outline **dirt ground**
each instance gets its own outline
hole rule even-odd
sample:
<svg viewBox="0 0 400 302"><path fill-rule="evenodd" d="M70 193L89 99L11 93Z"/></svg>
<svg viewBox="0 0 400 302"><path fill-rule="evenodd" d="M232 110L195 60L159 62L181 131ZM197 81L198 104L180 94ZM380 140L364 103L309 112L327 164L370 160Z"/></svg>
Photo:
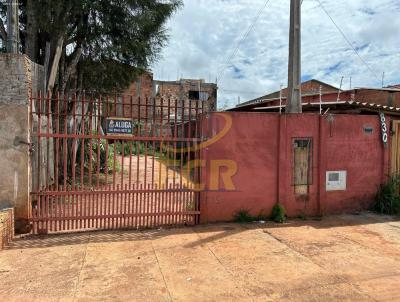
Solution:
<svg viewBox="0 0 400 302"><path fill-rule="evenodd" d="M361 215L351 215L324 217L322 221L308 220L294 220L282 225L272 223L232 224L218 224L165 230L102 232L20 238L7 249L0 252L0 301L7 301L400 301L400 219L366 213Z"/></svg>

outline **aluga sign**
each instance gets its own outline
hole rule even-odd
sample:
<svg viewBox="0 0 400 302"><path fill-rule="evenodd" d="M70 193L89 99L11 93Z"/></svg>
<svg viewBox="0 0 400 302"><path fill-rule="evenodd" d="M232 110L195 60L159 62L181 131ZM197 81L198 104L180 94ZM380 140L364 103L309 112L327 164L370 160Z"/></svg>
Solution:
<svg viewBox="0 0 400 302"><path fill-rule="evenodd" d="M107 125L106 130L107 134L130 135L134 134L133 133L133 123L131 119L121 118L107 118Z"/></svg>
<svg viewBox="0 0 400 302"><path fill-rule="evenodd" d="M381 112L379 113L381 125L382 141L384 145L385 149L387 147L388 141L388 135L387 130L386 119L384 113Z"/></svg>

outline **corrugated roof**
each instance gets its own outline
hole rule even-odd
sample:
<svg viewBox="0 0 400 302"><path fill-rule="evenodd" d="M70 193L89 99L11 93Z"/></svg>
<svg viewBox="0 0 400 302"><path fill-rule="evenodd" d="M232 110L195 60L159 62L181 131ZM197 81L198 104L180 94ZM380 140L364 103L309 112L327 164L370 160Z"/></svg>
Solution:
<svg viewBox="0 0 400 302"><path fill-rule="evenodd" d="M257 104L261 102L269 101L270 100L275 100L277 97L279 100L280 90L273 92L257 98L244 102L240 104L236 105L236 108L242 107L250 105ZM338 92L339 90L338 88L334 86L329 84L315 79L310 79L312 80L305 81L300 84L304 86L308 84L309 83L315 82L316 83L332 89L332 91L330 91L324 90L323 92L324 94ZM302 96L314 95L309 92L307 93L309 94L302 94ZM283 90L287 89L286 87L281 90Z"/></svg>
<svg viewBox="0 0 400 302"><path fill-rule="evenodd" d="M378 104L372 103L363 102L355 101L340 101L336 102L322 102L321 105L324 107L335 105L346 105L353 106L370 110L377 111L382 111L394 113L400 113L400 108L396 107ZM260 107L252 108L252 110L273 110L286 107L286 105L279 106L278 104L278 106L274 106ZM302 107L316 107L321 106L319 102L306 102L308 103L303 103Z"/></svg>
<svg viewBox="0 0 400 302"><path fill-rule="evenodd" d="M374 88L362 87L358 87L353 90L372 90L383 91L396 92L400 92L400 87L398 88L395 87L391 88L393 87L379 88Z"/></svg>

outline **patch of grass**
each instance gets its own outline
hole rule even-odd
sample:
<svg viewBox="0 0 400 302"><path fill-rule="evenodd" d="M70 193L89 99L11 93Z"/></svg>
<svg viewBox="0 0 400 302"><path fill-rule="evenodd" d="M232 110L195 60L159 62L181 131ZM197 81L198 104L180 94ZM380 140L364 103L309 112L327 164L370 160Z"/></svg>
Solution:
<svg viewBox="0 0 400 302"><path fill-rule="evenodd" d="M256 220L256 217L255 217L251 215L250 214L248 210L243 209L236 212L233 217L235 222L241 223L252 222Z"/></svg>
<svg viewBox="0 0 400 302"><path fill-rule="evenodd" d="M285 210L282 205L278 207L280 208L276 208L276 206L274 206L271 216L267 215L266 215L264 210L261 210L258 215L254 216L249 213L249 210L245 209L240 210L235 213L233 217L235 222L242 223L246 223L258 221L266 221L271 219L272 220L276 222L284 222L286 219ZM274 209L279 212L275 213L274 214ZM282 217L283 214L283 219Z"/></svg>
<svg viewBox="0 0 400 302"><path fill-rule="evenodd" d="M286 221L286 212L285 208L281 205L276 203L272 209L271 218L274 222L281 223L282 223Z"/></svg>
<svg viewBox="0 0 400 302"><path fill-rule="evenodd" d="M400 179L400 175L391 175L385 184L381 184L375 196L375 202L373 206L373 210L381 214L396 215L400 214L400 198L399 193Z"/></svg>
<svg viewBox="0 0 400 302"><path fill-rule="evenodd" d="M300 213L297 217L298 219L306 221L304 220L307 220L307 218L305 214L304 213Z"/></svg>

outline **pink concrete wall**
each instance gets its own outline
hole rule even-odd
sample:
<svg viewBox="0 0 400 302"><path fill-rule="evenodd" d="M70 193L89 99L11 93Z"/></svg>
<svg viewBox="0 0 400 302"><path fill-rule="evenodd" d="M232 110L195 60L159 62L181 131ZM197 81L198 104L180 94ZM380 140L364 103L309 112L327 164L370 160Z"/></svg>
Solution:
<svg viewBox="0 0 400 302"><path fill-rule="evenodd" d="M389 146L385 149L381 140L381 128L378 116L369 116L357 115L353 116L341 115L335 115L331 127L328 122L324 122L324 132L323 139L326 152L326 162L325 166L326 170L347 170L347 190L327 192L321 190L323 198L321 204L323 212L328 213L338 213L364 209L370 206L379 185L389 173ZM364 127L369 127L373 129L373 133L364 133Z"/></svg>
<svg viewBox="0 0 400 302"><path fill-rule="evenodd" d="M201 218L207 221L230 221L235 211L242 209L250 210L252 214L257 215L262 209L269 213L277 198L277 154L278 142L277 138L278 130L278 116L270 114L236 113L223 113L233 119L232 129L222 139L202 150L202 158L206 160L205 174L205 184L209 185L211 160L231 160L237 163L237 172L232 179L236 191L224 191L224 186L221 185L221 192L208 191L201 195ZM222 130L226 120L212 113L205 121L204 133L208 133L208 138Z"/></svg>
<svg viewBox="0 0 400 302"><path fill-rule="evenodd" d="M381 131L378 115L334 115L330 122L326 116L322 117L316 114L284 115L269 113L230 112L228 113L213 113L203 120L203 136L210 138L218 134L225 127L228 120L232 119L232 126L224 136L201 151L205 166L203 170L203 181L207 186L210 182L210 167L213 160L229 160L236 163L237 171L232 180L235 187L234 191L225 191L221 180L219 190L213 191L207 190L201 194L201 218L203 222L222 221L230 221L236 211L246 209L255 216L262 211L268 215L274 204L278 201L285 206L289 216L295 216L300 214L313 215L349 212L369 207L378 186L389 171L389 147L385 149L381 141ZM293 149L292 142L294 138L312 138L313 145L312 168L312 182L309 186L308 198L300 197L295 194L293 183ZM338 170L347 170L347 190L326 192L325 187L325 172ZM373 128L373 132L367 134L364 130L365 126Z"/></svg>

